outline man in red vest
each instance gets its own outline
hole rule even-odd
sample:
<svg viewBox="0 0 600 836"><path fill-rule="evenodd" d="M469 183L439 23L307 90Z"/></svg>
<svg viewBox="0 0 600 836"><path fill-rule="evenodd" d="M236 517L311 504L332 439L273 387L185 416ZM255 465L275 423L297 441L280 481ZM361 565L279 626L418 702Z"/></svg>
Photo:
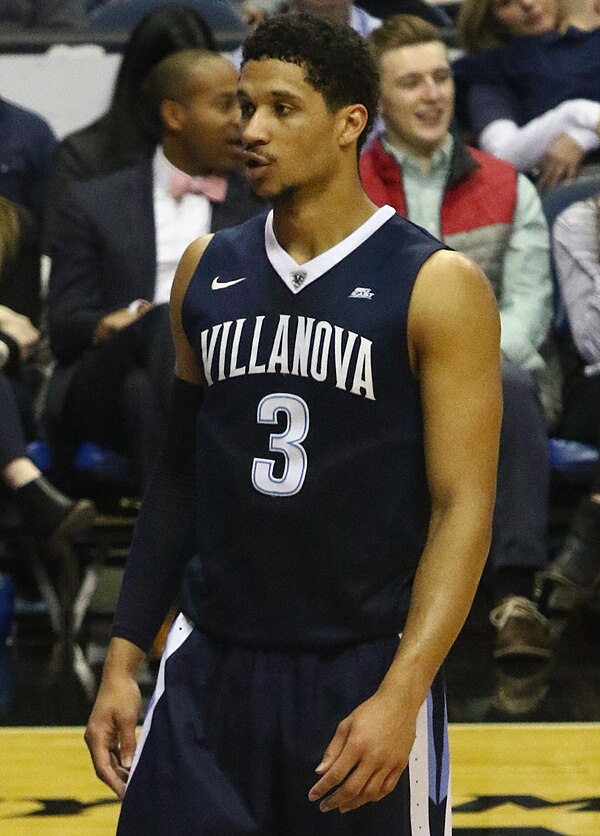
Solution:
<svg viewBox="0 0 600 836"><path fill-rule="evenodd" d="M379 205L388 204L457 250L464 252L484 268L496 295L501 313L502 334L504 410L493 542L489 561L494 599L491 620L497 629L495 657L499 659L517 654L543 658L550 656L549 627L532 600L534 574L547 564L547 496L549 475L546 419L540 398L540 383L548 376L543 355L553 312L548 230L535 187L509 164L468 146L450 130L454 112L454 84L446 47L435 27L415 16L399 15L387 19L369 38L378 61L381 78L380 109L385 128L362 155L360 168L363 184L369 197Z"/></svg>

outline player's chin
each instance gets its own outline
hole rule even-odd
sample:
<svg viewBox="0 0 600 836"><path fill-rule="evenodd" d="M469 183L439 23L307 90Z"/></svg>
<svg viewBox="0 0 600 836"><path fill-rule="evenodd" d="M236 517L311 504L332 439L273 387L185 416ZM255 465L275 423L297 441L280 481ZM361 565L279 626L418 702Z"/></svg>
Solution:
<svg viewBox="0 0 600 836"><path fill-rule="evenodd" d="M280 193L281 189L276 184L260 179L249 177L248 180L253 193L258 197L267 200L273 200Z"/></svg>

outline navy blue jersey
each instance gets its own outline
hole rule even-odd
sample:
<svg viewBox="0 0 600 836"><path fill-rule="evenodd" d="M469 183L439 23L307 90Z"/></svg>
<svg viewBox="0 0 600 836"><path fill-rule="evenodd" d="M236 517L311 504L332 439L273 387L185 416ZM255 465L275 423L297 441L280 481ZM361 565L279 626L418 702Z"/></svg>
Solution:
<svg viewBox="0 0 600 836"><path fill-rule="evenodd" d="M411 582L425 543L430 513L430 497L426 480L420 388L410 369L407 336L407 314L414 282L424 260L444 245L385 206L341 243L307 263L299 266L276 242L270 216L262 216L213 236L190 283L182 308L183 325L206 383L197 429L198 554L188 566L182 597L182 611L205 632L237 643L269 647L298 648L356 643L399 632L408 606Z"/></svg>

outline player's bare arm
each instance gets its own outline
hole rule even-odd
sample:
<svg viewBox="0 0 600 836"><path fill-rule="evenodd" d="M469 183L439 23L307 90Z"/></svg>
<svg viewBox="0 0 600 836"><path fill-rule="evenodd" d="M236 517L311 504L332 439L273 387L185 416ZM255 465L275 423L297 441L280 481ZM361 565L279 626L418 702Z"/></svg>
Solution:
<svg viewBox="0 0 600 836"><path fill-rule="evenodd" d="M395 659L377 692L341 722L316 771L321 777L309 793L310 800L319 801L322 811L336 809L345 812L386 796L393 789L406 766L415 736L416 717L433 679L467 617L488 553L495 493L498 448L502 408L499 317L491 288L479 268L459 253L439 251L425 263L416 282L409 311L409 346L413 371L420 381L423 406L427 477L433 503L427 542L416 574L407 621ZM340 788L322 801L323 797L340 783Z"/></svg>
<svg viewBox="0 0 600 836"><path fill-rule="evenodd" d="M85 733L85 740L90 752L96 774L105 783L121 798L123 797L136 746L135 730L138 722L141 703L141 695L137 680L138 674L146 655L142 649L125 638L113 637L108 649L99 690ZM172 331L176 353L176 375L185 381L194 384L201 384L201 379L193 353L184 331L181 320L181 305L191 278L204 251L212 236L208 234L190 244L183 256L178 267L171 292L170 313Z"/></svg>
<svg viewBox="0 0 600 836"><path fill-rule="evenodd" d="M190 383L201 385L202 380L195 357L184 330L181 317L182 304L192 277L205 250L212 239L213 234L208 234L193 241L186 249L177 268L171 291L169 312L176 359L176 376Z"/></svg>

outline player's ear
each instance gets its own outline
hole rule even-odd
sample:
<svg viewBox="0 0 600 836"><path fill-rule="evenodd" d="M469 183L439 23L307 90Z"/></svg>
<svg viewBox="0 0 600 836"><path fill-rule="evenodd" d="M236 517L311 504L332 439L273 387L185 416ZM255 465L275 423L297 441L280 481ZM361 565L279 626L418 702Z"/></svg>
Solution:
<svg viewBox="0 0 600 836"><path fill-rule="evenodd" d="M339 111L340 119L340 131L338 136L338 140L340 147L345 148L357 142L359 137L364 130L368 119L368 113L366 108L361 104L354 104L343 108Z"/></svg>

